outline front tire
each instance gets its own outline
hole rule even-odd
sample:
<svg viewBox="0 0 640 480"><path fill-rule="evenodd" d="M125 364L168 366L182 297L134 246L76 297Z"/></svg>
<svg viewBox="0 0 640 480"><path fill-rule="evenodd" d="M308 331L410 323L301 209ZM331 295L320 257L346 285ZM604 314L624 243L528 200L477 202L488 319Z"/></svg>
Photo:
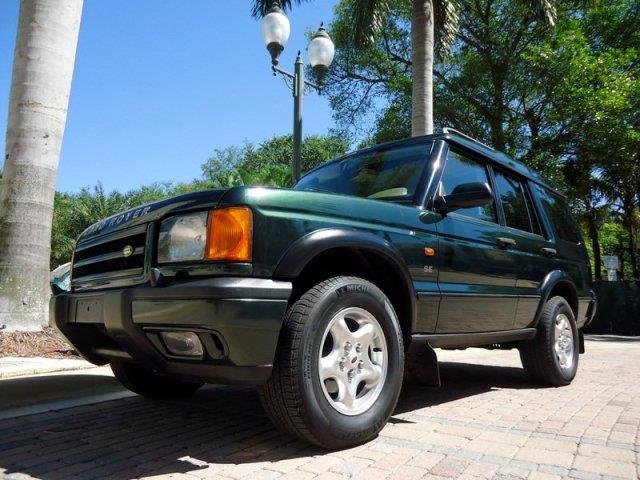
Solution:
<svg viewBox="0 0 640 480"><path fill-rule="evenodd" d="M306 292L289 308L280 337L275 363L271 377L261 389L262 404L273 422L282 429L308 442L330 449L343 448L363 443L375 437L386 423L396 405L402 384L404 355L401 330L394 309L385 294L371 282L357 277L335 277L320 283Z"/></svg>
<svg viewBox="0 0 640 480"><path fill-rule="evenodd" d="M577 327L572 309L563 297L555 296L546 302L539 320L537 333L535 338L521 343L519 347L520 355L525 372L536 381L554 386L564 386L570 384L577 372L579 356L579 340Z"/></svg>
<svg viewBox="0 0 640 480"><path fill-rule="evenodd" d="M166 377L147 369L139 364L122 362L111 362L111 368L117 380L127 389L142 396L155 399L180 398L191 396L204 384L200 382L190 382Z"/></svg>

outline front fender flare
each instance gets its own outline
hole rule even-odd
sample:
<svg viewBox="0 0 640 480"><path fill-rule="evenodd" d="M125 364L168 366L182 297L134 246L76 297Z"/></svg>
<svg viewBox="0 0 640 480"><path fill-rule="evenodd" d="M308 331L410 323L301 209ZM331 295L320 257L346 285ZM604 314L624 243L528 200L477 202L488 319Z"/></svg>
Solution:
<svg viewBox="0 0 640 480"><path fill-rule="evenodd" d="M292 244L285 252L277 265L273 275L274 278L292 279L298 277L304 269L306 265L318 255L331 249L338 248L353 248L374 253L387 262L402 279L403 287L410 298L411 324L412 330L416 323L417 315L417 297L409 271L400 253L394 245L376 234L355 229L347 228L328 228L315 231L304 236Z"/></svg>

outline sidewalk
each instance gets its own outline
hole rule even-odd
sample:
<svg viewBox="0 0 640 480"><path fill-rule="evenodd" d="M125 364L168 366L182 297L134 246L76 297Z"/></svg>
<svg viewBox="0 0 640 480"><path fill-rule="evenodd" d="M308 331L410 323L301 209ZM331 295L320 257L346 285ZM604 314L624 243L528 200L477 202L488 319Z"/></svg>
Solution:
<svg viewBox="0 0 640 480"><path fill-rule="evenodd" d="M0 360L0 379L4 379L48 373L85 369L96 367L83 359L57 359L37 357L2 357Z"/></svg>
<svg viewBox="0 0 640 480"><path fill-rule="evenodd" d="M586 353L580 356L579 374L570 386L550 389L531 382L524 376L517 351L469 349L465 351L439 351L443 387L406 386L392 418L375 440L355 448L333 452L317 449L277 431L266 417L254 388L208 386L189 399L149 400L122 390L107 367L3 380L0 387L0 480L114 479L127 480L134 478L190 480L220 479L337 480L377 479L560 480L564 478L604 480L640 478L640 352L639 343L614 337L586 338Z"/></svg>
<svg viewBox="0 0 640 480"><path fill-rule="evenodd" d="M14 418L67 409L74 407L130 397L134 394L124 389L114 377L109 366L97 367L82 361L82 366L57 365L55 371L46 373L31 374L0 379L0 423L3 419ZM2 435L0 435L0 445L2 442ZM60 370L63 366L67 370ZM77 364L81 362L74 360Z"/></svg>

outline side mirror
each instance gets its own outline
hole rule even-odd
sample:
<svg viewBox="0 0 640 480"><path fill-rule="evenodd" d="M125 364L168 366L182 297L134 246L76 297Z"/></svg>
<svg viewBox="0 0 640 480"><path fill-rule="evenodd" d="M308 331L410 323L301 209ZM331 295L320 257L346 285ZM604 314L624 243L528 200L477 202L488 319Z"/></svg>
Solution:
<svg viewBox="0 0 640 480"><path fill-rule="evenodd" d="M441 213L447 213L462 208L469 208L483 206L493 201L493 194L491 188L487 183L479 182L472 182L458 185L453 190L451 194L436 197L434 204L435 209Z"/></svg>

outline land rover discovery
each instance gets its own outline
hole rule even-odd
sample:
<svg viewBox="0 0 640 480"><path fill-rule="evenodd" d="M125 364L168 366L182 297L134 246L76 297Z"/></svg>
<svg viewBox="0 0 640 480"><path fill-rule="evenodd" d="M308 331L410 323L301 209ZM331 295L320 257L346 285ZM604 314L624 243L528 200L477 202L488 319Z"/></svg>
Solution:
<svg viewBox="0 0 640 480"><path fill-rule="evenodd" d="M121 213L92 225L79 237L73 257L70 292L57 290L50 307L55 325L86 359L96 364L110 363L117 379L133 392L156 398L188 396L206 383L258 385L266 412L279 427L312 443L333 449L368 441L378 433L395 409L405 373L439 382L434 348L498 347L518 349L525 372L534 380L552 386L568 385L575 376L584 344L581 330L593 317L596 302L590 287L590 267L584 243L564 197L530 168L458 132L447 130L439 134L388 143L352 153L308 172L292 189L238 187L187 194Z"/></svg>

